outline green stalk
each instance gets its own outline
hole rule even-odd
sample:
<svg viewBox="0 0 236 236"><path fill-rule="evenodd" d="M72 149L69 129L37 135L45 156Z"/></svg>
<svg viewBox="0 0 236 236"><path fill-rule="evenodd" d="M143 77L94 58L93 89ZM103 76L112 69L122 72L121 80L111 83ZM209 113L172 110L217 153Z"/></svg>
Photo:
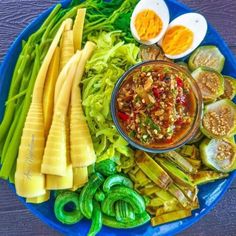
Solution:
<svg viewBox="0 0 236 236"><path fill-rule="evenodd" d="M31 98L34 87L35 82L40 66L40 58L39 47L40 46L36 45L36 56L35 60L32 74L30 82L26 96L24 102L23 107L20 118L19 119L17 127L10 143L8 147L2 167L0 172L0 176L4 179L8 179L12 168L16 160L20 143L21 141L21 137L24 125L27 115L31 102Z"/></svg>
<svg viewBox="0 0 236 236"><path fill-rule="evenodd" d="M20 118L23 106L23 104L21 104L14 117L13 123L11 125L10 129L8 133L3 147L1 163L2 164L4 163L7 151L13 137L16 129L18 125L19 118Z"/></svg>

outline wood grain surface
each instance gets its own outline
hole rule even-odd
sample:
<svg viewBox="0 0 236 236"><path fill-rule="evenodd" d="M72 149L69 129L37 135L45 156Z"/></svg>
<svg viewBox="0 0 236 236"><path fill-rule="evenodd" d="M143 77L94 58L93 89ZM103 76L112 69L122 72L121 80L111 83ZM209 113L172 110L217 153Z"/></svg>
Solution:
<svg viewBox="0 0 236 236"><path fill-rule="evenodd" d="M16 196L8 187L6 182L0 180L0 236L34 236L61 235L50 228L33 215L18 201ZM0 62L2 60L12 42L21 31L39 14L53 4L60 1L54 0L0 0ZM236 180L232 185L220 203L206 216L190 228L179 234L183 236L206 236L210 235L219 236L232 236L236 235ZM236 56L236 0L183 0L181 1L190 7L203 14L212 25L219 31Z"/></svg>

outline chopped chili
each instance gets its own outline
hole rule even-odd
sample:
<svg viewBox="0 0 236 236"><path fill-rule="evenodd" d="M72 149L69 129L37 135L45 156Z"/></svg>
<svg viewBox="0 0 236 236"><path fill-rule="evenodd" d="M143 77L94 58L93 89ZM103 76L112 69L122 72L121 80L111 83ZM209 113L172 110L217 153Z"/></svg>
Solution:
<svg viewBox="0 0 236 236"><path fill-rule="evenodd" d="M151 148L156 148L166 146L183 137L190 130L193 123L196 110L196 99L186 75L173 67L165 65L149 64L137 68L130 73L126 78L120 88L117 95L116 110L120 126L131 139L137 143L144 145Z"/></svg>

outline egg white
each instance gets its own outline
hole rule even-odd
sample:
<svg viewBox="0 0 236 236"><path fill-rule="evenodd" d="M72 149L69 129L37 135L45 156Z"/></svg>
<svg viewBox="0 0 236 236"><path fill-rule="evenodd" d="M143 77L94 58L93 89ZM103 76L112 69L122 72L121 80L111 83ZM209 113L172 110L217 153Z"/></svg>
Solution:
<svg viewBox="0 0 236 236"><path fill-rule="evenodd" d="M169 25L168 29L171 28L175 26L183 26L187 28L192 31L194 36L193 38L193 42L190 48L189 48L184 52L180 54L176 55L170 55L166 54L167 57L171 59L178 59L186 56L195 50L201 43L204 39L206 35L208 26L205 17L200 14L196 13L188 13L180 16L173 20ZM159 43L160 46L162 46L162 39Z"/></svg>
<svg viewBox="0 0 236 236"><path fill-rule="evenodd" d="M170 19L169 11L167 6L164 0L141 0L136 6L134 10L132 15L131 20L130 26L133 37L139 42L146 45L149 45L157 43L164 35L168 27L168 26ZM137 14L146 9L149 9L154 11L160 18L161 19L163 24L161 32L159 33L157 37L154 38L147 41L145 41L141 40L139 36L135 27L135 21Z"/></svg>

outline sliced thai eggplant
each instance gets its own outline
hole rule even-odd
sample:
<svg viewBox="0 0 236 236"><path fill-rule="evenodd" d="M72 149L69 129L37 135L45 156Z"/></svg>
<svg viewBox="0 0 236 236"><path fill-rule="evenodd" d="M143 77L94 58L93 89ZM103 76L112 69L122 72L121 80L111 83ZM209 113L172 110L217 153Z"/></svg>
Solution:
<svg viewBox="0 0 236 236"><path fill-rule="evenodd" d="M212 45L207 45L209 46L202 46L195 50L191 56L188 63L190 69L193 71L199 67L204 66L206 66L216 70L216 71L220 72L222 71L224 66L225 58L218 48L217 47Z"/></svg>
<svg viewBox="0 0 236 236"><path fill-rule="evenodd" d="M196 81L199 87L202 94L203 99L204 103L208 103L213 102L224 93L224 79L222 75L220 73L213 69L206 67L200 67L191 73L193 77Z"/></svg>
<svg viewBox="0 0 236 236"><path fill-rule="evenodd" d="M231 100L235 97L236 93L236 79L232 77L228 76L224 76L224 94L220 97L223 98L227 98Z"/></svg>
<svg viewBox="0 0 236 236"><path fill-rule="evenodd" d="M213 103L205 106L204 112L201 124L201 131L209 138L213 138L220 139L230 137L236 134L236 106L231 100L225 99L223 99Z"/></svg>
<svg viewBox="0 0 236 236"><path fill-rule="evenodd" d="M210 168L221 172L227 173L235 169L236 165L236 147L235 143L229 140L225 139L204 139L204 140L200 145L200 151L202 160L205 165Z"/></svg>

